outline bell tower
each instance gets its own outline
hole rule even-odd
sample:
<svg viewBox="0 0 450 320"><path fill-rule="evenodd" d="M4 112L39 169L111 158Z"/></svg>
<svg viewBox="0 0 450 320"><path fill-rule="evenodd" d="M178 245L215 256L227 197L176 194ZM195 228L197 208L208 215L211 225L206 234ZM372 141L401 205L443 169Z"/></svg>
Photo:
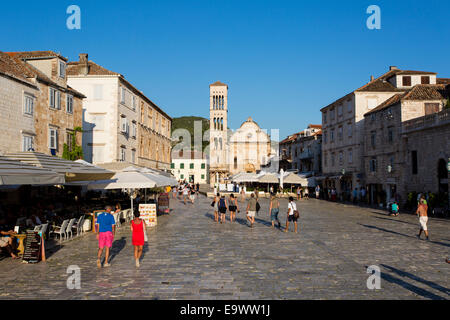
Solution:
<svg viewBox="0 0 450 320"><path fill-rule="evenodd" d="M225 84L218 81L209 86L210 90L210 181L211 185L217 182L223 182L223 178L225 178L227 174L229 166L228 167L227 148L227 121L228 107L227 100L228 86Z"/></svg>

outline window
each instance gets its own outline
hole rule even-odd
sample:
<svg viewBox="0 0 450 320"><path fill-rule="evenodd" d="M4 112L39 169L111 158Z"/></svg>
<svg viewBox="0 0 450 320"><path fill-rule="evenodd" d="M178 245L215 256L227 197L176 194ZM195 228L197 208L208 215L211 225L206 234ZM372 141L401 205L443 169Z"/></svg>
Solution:
<svg viewBox="0 0 450 320"><path fill-rule="evenodd" d="M103 163L104 161L104 147L103 145L97 146L99 145L96 145L92 146L92 162L95 163Z"/></svg>
<svg viewBox="0 0 450 320"><path fill-rule="evenodd" d="M126 149L123 147L121 147L120 150L120 160L121 162L125 162L126 160Z"/></svg>
<svg viewBox="0 0 450 320"><path fill-rule="evenodd" d="M94 131L103 131L104 129L105 115L95 114L96 115L91 115L91 119L92 125Z"/></svg>
<svg viewBox="0 0 450 320"><path fill-rule="evenodd" d="M327 161L328 157L326 153L325 152L323 157L324 159L324 166L327 166L328 165Z"/></svg>
<svg viewBox="0 0 450 320"><path fill-rule="evenodd" d="M430 77L428 76L422 76L421 79L421 84L430 84Z"/></svg>
<svg viewBox="0 0 450 320"><path fill-rule="evenodd" d="M94 100L102 100L103 98L103 85L99 84L95 84L94 87Z"/></svg>
<svg viewBox="0 0 450 320"><path fill-rule="evenodd" d="M171 163L171 169L175 169L175 163Z"/></svg>
<svg viewBox="0 0 450 320"><path fill-rule="evenodd" d="M324 144L328 143L327 142L327 132L324 131L323 134L324 140Z"/></svg>
<svg viewBox="0 0 450 320"><path fill-rule="evenodd" d="M370 172L376 172L377 170L377 162L376 157L374 157L370 160L369 167Z"/></svg>
<svg viewBox="0 0 450 320"><path fill-rule="evenodd" d="M348 112L351 113L353 108L351 101L348 101L347 108Z"/></svg>
<svg viewBox="0 0 450 320"><path fill-rule="evenodd" d="M55 150L57 150L58 144L58 134L57 129L53 128L49 128L49 148Z"/></svg>
<svg viewBox="0 0 450 320"><path fill-rule="evenodd" d="M205 179L205 175L203 174L201 174L201 179L204 180Z"/></svg>
<svg viewBox="0 0 450 320"><path fill-rule="evenodd" d="M136 150L132 149L131 152L131 162L134 163L135 163L135 158Z"/></svg>
<svg viewBox="0 0 450 320"><path fill-rule="evenodd" d="M73 112L73 96L71 95L67 95L66 112L72 114Z"/></svg>
<svg viewBox="0 0 450 320"><path fill-rule="evenodd" d="M331 142L334 142L334 130L335 129L331 130L330 139Z"/></svg>
<svg viewBox="0 0 450 320"><path fill-rule="evenodd" d="M352 125L350 122L348 125L348 137L352 137Z"/></svg>
<svg viewBox="0 0 450 320"><path fill-rule="evenodd" d="M440 104L438 103L425 103L425 115L429 115L432 114L437 113L439 112L439 108Z"/></svg>
<svg viewBox="0 0 450 320"><path fill-rule="evenodd" d="M374 131L372 132L371 133L371 137L370 135L371 142L371 146L374 147L376 146L376 132Z"/></svg>
<svg viewBox="0 0 450 320"><path fill-rule="evenodd" d="M335 156L334 152L331 156L331 165L334 166L335 164Z"/></svg>
<svg viewBox="0 0 450 320"><path fill-rule="evenodd" d="M120 120L121 124L120 122L120 129L122 133L128 134L129 132L129 125L126 117L121 117Z"/></svg>
<svg viewBox="0 0 450 320"><path fill-rule="evenodd" d="M136 110L136 98L133 94L132 101L133 110Z"/></svg>
<svg viewBox="0 0 450 320"><path fill-rule="evenodd" d="M33 97L29 95L25 95L24 98L24 114L31 115L33 115L34 107L34 97Z"/></svg>
<svg viewBox="0 0 450 320"><path fill-rule="evenodd" d="M133 120L132 125L132 137L136 138L137 136L137 127L135 122Z"/></svg>
<svg viewBox="0 0 450 320"><path fill-rule="evenodd" d="M353 161L352 153L352 149L349 149L348 154L348 162L350 165Z"/></svg>
<svg viewBox="0 0 450 320"><path fill-rule="evenodd" d="M327 123L327 114L325 110L323 113L323 123Z"/></svg>
<svg viewBox="0 0 450 320"><path fill-rule="evenodd" d="M33 151L33 138L32 136L24 135L22 141L23 141L22 146L22 151L26 152L29 151Z"/></svg>
<svg viewBox="0 0 450 320"><path fill-rule="evenodd" d="M64 78L65 78L65 70L66 66L64 62L63 61L59 61L59 77Z"/></svg>
<svg viewBox="0 0 450 320"><path fill-rule="evenodd" d="M180 163L180 169L184 169L184 163Z"/></svg>
<svg viewBox="0 0 450 320"><path fill-rule="evenodd" d="M338 129L338 139L341 140L343 139L343 128L341 125Z"/></svg>
<svg viewBox="0 0 450 320"><path fill-rule="evenodd" d="M343 106L341 105L339 106L338 107L338 116L342 116L343 114Z"/></svg>
<svg viewBox="0 0 450 320"><path fill-rule="evenodd" d="M395 160L394 156L391 156L389 159L389 163L392 171L394 168L394 160Z"/></svg>
<svg viewBox="0 0 450 320"><path fill-rule="evenodd" d="M394 138L394 130L391 126L389 129L388 127L388 142L391 143L393 142Z"/></svg>
<svg viewBox="0 0 450 320"><path fill-rule="evenodd" d="M56 108L56 90L53 88L49 88L49 106L52 108Z"/></svg>
<svg viewBox="0 0 450 320"><path fill-rule="evenodd" d="M375 98L368 98L367 101L367 106L369 110L375 108L377 105L377 99Z"/></svg>
<svg viewBox="0 0 450 320"><path fill-rule="evenodd" d="M335 118L335 109L331 109L333 110L330 110L331 116L330 115L331 120L334 120Z"/></svg>
<svg viewBox="0 0 450 320"><path fill-rule="evenodd" d="M343 163L343 152L341 152L343 151L339 152L339 164L342 165Z"/></svg>
<svg viewBox="0 0 450 320"><path fill-rule="evenodd" d="M201 169L205 169L206 165L205 167L205 163L202 163L201 165Z"/></svg>
<svg viewBox="0 0 450 320"><path fill-rule="evenodd" d="M121 87L121 103L124 104L125 104L125 88L123 87Z"/></svg>
<svg viewBox="0 0 450 320"><path fill-rule="evenodd" d="M372 121L373 123L376 119L376 117L375 113L372 113L370 116L371 123Z"/></svg>
<svg viewBox="0 0 450 320"><path fill-rule="evenodd" d="M417 151L413 151L411 152L412 166L412 174L418 174L418 162Z"/></svg>
<svg viewBox="0 0 450 320"><path fill-rule="evenodd" d="M402 79L402 84L404 87L409 86L411 86L411 76L403 76Z"/></svg>
<svg viewBox="0 0 450 320"><path fill-rule="evenodd" d="M71 152L73 149L73 141L74 133L72 132L67 132L66 135L66 143L68 147L69 152Z"/></svg>
<svg viewBox="0 0 450 320"><path fill-rule="evenodd" d="M180 177L181 180L185 179L184 178L184 174L181 174Z"/></svg>
<svg viewBox="0 0 450 320"><path fill-rule="evenodd" d="M194 163L190 163L190 169L194 169Z"/></svg>

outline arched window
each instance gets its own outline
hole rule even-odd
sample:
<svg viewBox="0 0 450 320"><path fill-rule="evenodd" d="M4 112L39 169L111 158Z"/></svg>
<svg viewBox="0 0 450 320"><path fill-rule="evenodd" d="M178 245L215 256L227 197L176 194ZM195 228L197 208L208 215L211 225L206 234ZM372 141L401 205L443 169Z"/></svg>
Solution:
<svg viewBox="0 0 450 320"><path fill-rule="evenodd" d="M221 118L221 131L223 131L223 118Z"/></svg>
<svg viewBox="0 0 450 320"><path fill-rule="evenodd" d="M214 128L215 130L216 128L216 118L213 118Z"/></svg>
<svg viewBox="0 0 450 320"><path fill-rule="evenodd" d="M219 138L220 148L221 151L222 149L222 138Z"/></svg>
<svg viewBox="0 0 450 320"><path fill-rule="evenodd" d="M222 109L224 109L224 96L222 96Z"/></svg>
<svg viewBox="0 0 450 320"><path fill-rule="evenodd" d="M234 169L237 169L237 158L235 155L234 160Z"/></svg>
<svg viewBox="0 0 450 320"><path fill-rule="evenodd" d="M218 143L217 138L214 138L215 151L216 149L217 151L218 145Z"/></svg>

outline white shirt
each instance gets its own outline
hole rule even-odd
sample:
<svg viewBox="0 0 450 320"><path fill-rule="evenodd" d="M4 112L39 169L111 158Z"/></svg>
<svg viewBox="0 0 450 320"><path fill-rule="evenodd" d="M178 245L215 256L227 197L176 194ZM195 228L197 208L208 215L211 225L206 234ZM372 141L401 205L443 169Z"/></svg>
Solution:
<svg viewBox="0 0 450 320"><path fill-rule="evenodd" d="M289 215L294 215L294 211L298 210L297 209L296 204L295 202L289 202L288 207L289 211Z"/></svg>

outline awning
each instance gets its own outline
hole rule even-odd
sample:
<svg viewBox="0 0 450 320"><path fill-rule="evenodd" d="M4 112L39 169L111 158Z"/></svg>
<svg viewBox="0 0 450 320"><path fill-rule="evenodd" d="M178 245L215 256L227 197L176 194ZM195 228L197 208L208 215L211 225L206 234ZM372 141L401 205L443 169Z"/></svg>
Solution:
<svg viewBox="0 0 450 320"><path fill-rule="evenodd" d="M87 165L79 162L67 160L57 157L35 152L21 152L19 153L11 153L6 155L8 158L37 167L47 169L64 175L66 182L81 181L87 181L109 179L114 175L114 172L91 165Z"/></svg>
<svg viewBox="0 0 450 320"><path fill-rule="evenodd" d="M284 183L291 184L299 184L303 186L304 187L314 187L316 186L316 182L314 178L313 177L307 178L306 178L294 173L291 173L284 178Z"/></svg>
<svg viewBox="0 0 450 320"><path fill-rule="evenodd" d="M259 182L262 183L271 183L275 184L280 182L279 181L278 175L271 173L267 173L265 174L259 178Z"/></svg>
<svg viewBox="0 0 450 320"><path fill-rule="evenodd" d="M64 175L55 172L50 170L40 168L8 158L9 157L0 156L0 185L47 185L64 184L65 182Z"/></svg>
<svg viewBox="0 0 450 320"><path fill-rule="evenodd" d="M240 173L239 175L235 175L232 179L233 182L241 183L246 182L259 182L258 177L258 175L254 173Z"/></svg>

